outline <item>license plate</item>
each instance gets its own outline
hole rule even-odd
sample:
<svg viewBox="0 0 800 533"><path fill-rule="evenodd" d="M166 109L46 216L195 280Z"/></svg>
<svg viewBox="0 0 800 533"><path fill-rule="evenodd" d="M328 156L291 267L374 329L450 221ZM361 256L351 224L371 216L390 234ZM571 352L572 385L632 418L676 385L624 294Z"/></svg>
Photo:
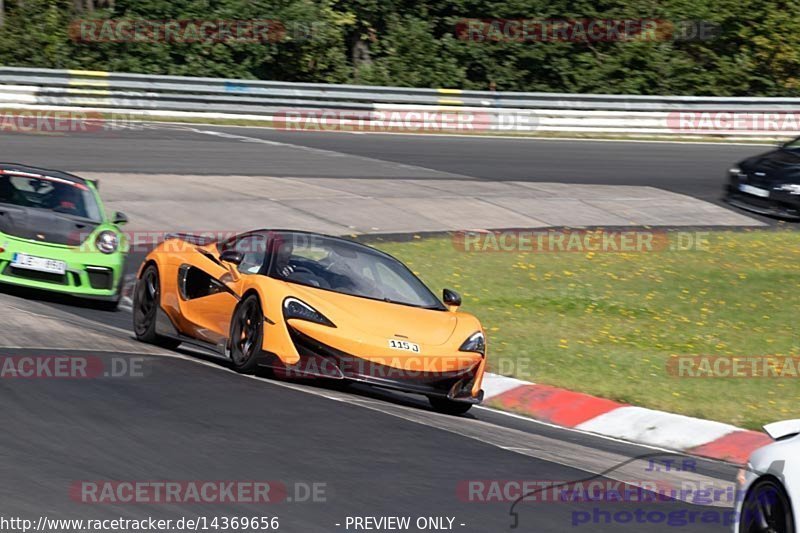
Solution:
<svg viewBox="0 0 800 533"><path fill-rule="evenodd" d="M419 345L406 341L399 340L393 339L389 339L388 342L390 348L401 350L410 351L415 353L419 353L420 351Z"/></svg>
<svg viewBox="0 0 800 533"><path fill-rule="evenodd" d="M745 184L740 184L738 189L742 192L756 196L764 198L768 198L770 194L769 190L764 189Z"/></svg>
<svg viewBox="0 0 800 533"><path fill-rule="evenodd" d="M65 274L66 270L66 263L63 261L39 257L29 255L21 253L15 253L12 260L12 267L56 274Z"/></svg>

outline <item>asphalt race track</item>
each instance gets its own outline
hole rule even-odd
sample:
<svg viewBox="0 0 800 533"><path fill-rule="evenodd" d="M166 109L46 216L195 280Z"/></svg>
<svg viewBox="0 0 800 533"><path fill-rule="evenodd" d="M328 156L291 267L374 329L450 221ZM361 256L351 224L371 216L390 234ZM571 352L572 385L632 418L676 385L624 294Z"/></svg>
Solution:
<svg viewBox="0 0 800 533"><path fill-rule="evenodd" d="M0 155L3 160L22 161L32 165L76 170L122 172L262 175L310 177L357 177L362 176L364 159L415 166L477 179L534 181L618 185L648 185L712 201L720 198L726 170L741 159L768 150L768 145L742 145L517 139L423 136L389 134L309 133L262 129L213 126L151 125L140 131L130 130L84 133L65 136L5 134L1 136ZM310 153L297 147L340 154L347 164L342 166L306 168L300 155ZM246 138L232 138L197 131L220 133ZM247 138L266 140L269 144L249 142Z"/></svg>
<svg viewBox="0 0 800 533"><path fill-rule="evenodd" d="M512 501L471 502L462 489L468 481L536 480L568 483L589 479L604 482L662 479L675 483L731 482L736 472L731 465L699 460L696 471L651 472L646 467L656 450L548 426L479 407L463 418L439 416L417 398L355 387L345 390L323 384L289 383L237 375L218 363L188 351L153 353L131 339L129 310L106 313L71 301L3 288L0 306L6 313L24 309L30 326L6 334L2 356L48 355L85 356L131 368L140 364L141 373L114 377L103 374L87 380L1 379L0 440L0 498L5 516L64 518L262 516L279 516L282 532L344 532L347 516L452 517L454 530L469 532L727 531L725 525L696 523L729 519L729 508L678 501L638 503L609 501L581 502L525 501L512 508ZM83 171L337 177L375 177L383 164L401 174L406 165L470 179L554 181L569 183L650 185L712 201L719 198L724 172L731 163L765 148L740 146L293 133L255 129L162 125L136 130L66 136L0 135L0 160ZM86 504L69 492L72 486L85 480L272 480L288 488L287 500L269 504ZM92 331L93 346L67 343L48 335L47 320L77 331ZM319 167L314 157L323 154L336 163ZM318 501L308 501L307 487L319 487ZM649 523L622 520L638 511ZM109 350L103 339L126 348Z"/></svg>
<svg viewBox="0 0 800 533"><path fill-rule="evenodd" d="M406 398L349 393L350 402L327 399L327 390L316 387L311 394L186 361L154 357L83 351L67 353L140 361L143 377L72 380L3 380L0 384L4 401L0 424L15 431L2 432L4 514L58 518L98 518L152 516L162 519L203 516L280 516L283 531L339 531L347 516L455 516L458 530L482 532L510 530L514 520L509 502L465 501L463 486L469 480L582 480L590 476L584 470L516 453L414 420L414 413L428 414L423 406ZM282 483L302 500L306 486L321 486L319 501L282 501L266 505L87 504L78 502L68 489L83 480L267 480ZM729 510L674 502L634 503L529 501L516 507L521 531L641 531L643 524L604 523L604 518L573 528L590 513L637 512L682 516L692 513L711 513L707 520L725 520ZM561 431L482 410L473 415L493 428L506 428L634 457L653 451ZM731 469L705 463L699 468L719 477L734 474ZM694 525L680 528L685 531L724 531L721 527ZM410 420L379 410L383 404L408 416ZM7 355L24 355L31 351L8 350Z"/></svg>

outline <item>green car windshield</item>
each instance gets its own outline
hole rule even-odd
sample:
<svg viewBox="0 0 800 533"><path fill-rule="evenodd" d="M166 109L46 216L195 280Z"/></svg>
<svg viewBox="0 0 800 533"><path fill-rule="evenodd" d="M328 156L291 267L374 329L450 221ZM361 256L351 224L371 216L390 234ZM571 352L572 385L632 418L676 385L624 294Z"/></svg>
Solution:
<svg viewBox="0 0 800 533"><path fill-rule="evenodd" d="M784 144L783 147L784 149L795 150L796 150L800 149L800 138L796 138Z"/></svg>
<svg viewBox="0 0 800 533"><path fill-rule="evenodd" d="M10 204L22 207L30 208L43 209L59 213L83 218L98 222L102 222L101 212L93 192L85 185L81 183L75 183L60 179L45 177L34 177L4 174L0 176L0 203Z"/></svg>

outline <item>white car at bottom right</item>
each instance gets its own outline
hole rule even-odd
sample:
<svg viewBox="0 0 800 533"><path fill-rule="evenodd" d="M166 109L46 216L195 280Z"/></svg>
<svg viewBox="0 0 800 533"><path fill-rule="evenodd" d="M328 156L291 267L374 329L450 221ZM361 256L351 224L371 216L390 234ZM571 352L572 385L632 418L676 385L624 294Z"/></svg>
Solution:
<svg viewBox="0 0 800 533"><path fill-rule="evenodd" d="M800 419L776 422L763 426L766 433L775 441L759 449L752 453L745 468L739 471L737 478L741 495L738 499L734 533L796 533L796 518L800 516Z"/></svg>

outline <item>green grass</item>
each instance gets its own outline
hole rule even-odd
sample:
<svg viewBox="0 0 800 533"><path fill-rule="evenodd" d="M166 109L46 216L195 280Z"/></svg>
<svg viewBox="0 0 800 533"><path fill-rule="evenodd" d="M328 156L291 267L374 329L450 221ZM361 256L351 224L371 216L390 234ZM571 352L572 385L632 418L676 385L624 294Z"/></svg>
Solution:
<svg viewBox="0 0 800 533"><path fill-rule="evenodd" d="M418 238L406 243L380 242L376 245L404 261L432 288L448 287L462 292L464 309L480 317L488 334L490 366L495 372L639 405L754 428L775 419L800 418L800 378L678 378L667 372L667 361L674 355L762 356L760 355L800 355L800 232L755 230L742 232L719 232L710 234L709 245L705 251L672 251L641 253L569 253L464 252L457 250L450 238Z"/></svg>

